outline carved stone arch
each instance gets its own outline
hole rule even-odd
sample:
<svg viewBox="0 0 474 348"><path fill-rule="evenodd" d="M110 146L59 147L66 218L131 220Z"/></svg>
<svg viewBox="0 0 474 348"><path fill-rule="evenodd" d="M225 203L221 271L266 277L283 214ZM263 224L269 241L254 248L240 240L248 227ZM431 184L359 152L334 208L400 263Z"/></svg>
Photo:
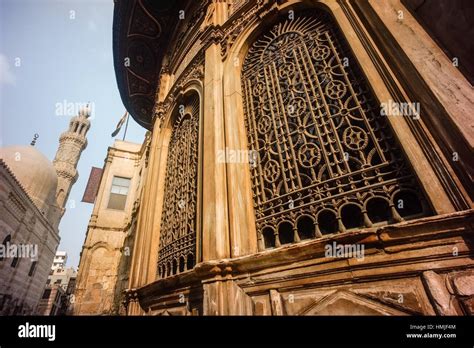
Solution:
<svg viewBox="0 0 474 348"><path fill-rule="evenodd" d="M244 59L253 40L265 30L269 28L271 22L276 23L283 17L278 16L278 11L270 11L262 17L262 23L252 22L240 33L228 53L224 66L224 99L226 130L226 144L230 149L234 146L240 149L245 149L245 145L249 145L249 140L242 138L242 133L246 133L244 123L243 96L244 92L240 86L242 82L241 75ZM344 30L341 29L341 22L347 22L347 18L341 15L339 5L330 3L315 6L301 1L291 1L278 7L281 13L294 10L293 15L298 16L298 9L308 7L322 11L332 22L335 31L338 31L342 41L358 65L359 58L356 52L352 52L352 46L355 41L353 37L348 43L348 33L343 31L352 31L351 27L344 23ZM238 226L240 231L242 223L246 224L247 235L239 237L242 244L242 238L249 240L252 229L252 219L248 207L252 208L249 203L246 207L231 207L236 204L229 200L229 210L234 210L235 222L230 220L231 232L231 240L240 240L231 227ZM227 164L228 181L234 181L238 177L248 182L240 185L229 185L229 190L240 191L235 193L248 198L252 194L244 191L249 188L248 183L249 177L243 174L246 169L251 167L247 164L242 164L240 168ZM395 134L399 141L412 142L404 120L387 120L387 129L395 128ZM408 158L418 174L426 170L427 161L421 153L414 157L411 149ZM357 66L357 67L369 90L373 85L374 73L373 64L368 62L369 68ZM438 181L433 190L427 194L431 198L436 196L440 189ZM351 156L354 167L347 168L348 172L359 166L354 160L355 156ZM450 208L437 206L435 209L438 213ZM340 232L346 231L338 216ZM247 253L251 253L256 243L251 246L248 245ZM412 175L412 179L416 186L417 176ZM258 206L255 211L256 219L259 217ZM366 69L372 69L368 79ZM375 100L381 100L380 95L374 95ZM368 158L374 157L372 153L364 155ZM372 136L372 142L376 143L376 138ZM387 92L386 87L382 86L383 92ZM236 197L231 192L228 197ZM366 220L363 225L371 225ZM257 245L263 246L261 239ZM426 187L426 191L430 191L430 187ZM420 196L423 200L423 195L420 191ZM355 152L360 149L351 149ZM435 175L431 171L429 175ZM317 178L321 178L320 172ZM343 203L339 201L338 206ZM259 227L258 223L253 225ZM366 51L362 52L367 56ZM360 46L360 42L355 43ZM330 104L327 109L330 110Z"/></svg>
<svg viewBox="0 0 474 348"><path fill-rule="evenodd" d="M226 138L234 142L226 146L230 147L234 144L243 150L246 139L242 139L240 135L244 132L243 121L243 110L239 106L242 102L241 84L240 75L243 60L253 39L273 22L283 13L287 15L290 10L311 9L316 8L327 11L346 40L355 59L359 64L369 86L373 87L374 96L378 101L387 102L394 99L371 58L356 34L353 27L338 3L324 0L316 3L307 1L291 0L281 4L276 4L249 17L257 19L245 21L229 31L232 35L232 40L222 42L228 45L223 49L226 58L224 62L224 102L226 122ZM417 178L420 182L427 199L424 203L427 208L438 214L452 212L454 208L438 177L420 147L414 144L418 141L410 128L406 119L402 117L388 118L388 122L401 146ZM247 234L251 234L252 218L249 213L249 209L236 207L234 217L236 222L230 221L231 234L237 234L232 231L232 227L245 223ZM235 167L228 171L229 180L234 180L233 177L245 178L244 169ZM243 197L248 197L252 195L243 191L249 186L241 185L234 189ZM248 253L253 253L253 247L249 247ZM248 235L241 237L251 241ZM246 207L253 211L249 203ZM238 240L238 236L233 236L234 240ZM230 210L233 203L229 202ZM238 142L232 139L239 138ZM396 210L392 215L397 215Z"/></svg>
<svg viewBox="0 0 474 348"><path fill-rule="evenodd" d="M202 138L201 134L202 112L202 87L200 81L189 81L181 91L175 91L176 96L171 108L163 123L163 130L167 134L162 143L167 143L166 169L163 186L164 191L161 211L161 221L159 231L158 261L157 276L163 278L164 274L171 276L180 273L179 261L182 257L187 260L188 255L196 255L200 248L200 223L199 219L201 206L200 201L200 193L201 167L200 158ZM173 266L170 270L170 261Z"/></svg>
<svg viewBox="0 0 474 348"><path fill-rule="evenodd" d="M229 43L225 41L220 44L228 47L222 47L225 57L223 72L223 81L226 146L231 149L242 150L249 150L244 121L243 100L243 94L241 86L241 77L243 62L252 42L275 22L280 15L289 13L289 11L304 8L319 8L330 11L329 6L321 2L316 3L298 0L292 0L278 6L278 11L273 5L273 10L268 11L262 8L258 9L259 14L249 13L249 20L243 20L228 34L235 39ZM253 193L250 175L250 168L249 163L227 164L227 175L229 195L229 211L233 211L229 222L232 247L233 252L237 247L240 253L232 256L251 254L263 249L266 242L260 234L256 239L257 234L255 214L252 197ZM236 201L234 197L239 197L240 201ZM279 236L275 236L277 245ZM269 227L261 225L262 228ZM241 201L246 202L241 205Z"/></svg>
<svg viewBox="0 0 474 348"><path fill-rule="evenodd" d="M100 249L104 249L107 252L113 251L109 244L103 241L98 241L91 246L84 250L82 257L86 257L86 261L83 267L81 267L80 272L81 276L77 278L81 281L77 286L78 288L85 289L85 285L89 283L91 265L93 261L99 259L96 254ZM97 264L95 261L94 264Z"/></svg>
<svg viewBox="0 0 474 348"><path fill-rule="evenodd" d="M273 25L278 17L288 15L291 10L295 11L307 8L312 9L318 8L329 12L333 12L333 4L329 1L315 2L300 0L290 0L283 4L268 6L264 4L258 5L256 12L250 12L234 27L226 33L232 40L226 39L221 43L225 58L223 70L223 84L225 128L226 147L232 150L248 151L248 144L244 122L243 101L241 83L241 75L243 62L251 44L258 36ZM263 248L264 242L263 238L256 238L256 231L255 210L253 206L252 189L249 163L227 163L228 198L229 211L233 211L229 221L231 240L231 250L232 256L237 256L255 253Z"/></svg>
<svg viewBox="0 0 474 348"><path fill-rule="evenodd" d="M161 103L163 106L164 115L161 116L159 120L161 129L166 128L170 129L173 125L173 121L172 117L181 100L186 96L192 93L196 93L199 98L199 104L200 112L202 115L203 101L203 83L201 80L193 78L183 82L181 86L176 86L173 90L172 89L166 97L164 103ZM164 143L163 140L159 143Z"/></svg>
<svg viewBox="0 0 474 348"><path fill-rule="evenodd" d="M99 241L95 243L90 247L90 251L92 252L101 247L107 249L107 251L111 251L112 250L110 245L106 242L102 241Z"/></svg>

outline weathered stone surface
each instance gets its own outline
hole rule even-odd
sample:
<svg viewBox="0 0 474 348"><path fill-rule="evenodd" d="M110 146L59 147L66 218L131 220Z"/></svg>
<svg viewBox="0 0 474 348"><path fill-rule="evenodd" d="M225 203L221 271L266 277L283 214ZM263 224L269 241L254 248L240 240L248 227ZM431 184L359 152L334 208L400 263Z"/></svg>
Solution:
<svg viewBox="0 0 474 348"><path fill-rule="evenodd" d="M461 275L453 279L453 283L456 294L462 296L473 296L474 294L474 274L468 274L466 275Z"/></svg>
<svg viewBox="0 0 474 348"><path fill-rule="evenodd" d="M434 303L434 307L439 315L454 315L458 314L455 309L453 304L454 299L448 291L446 287L446 280L444 276L439 275L433 271L427 271L423 273L423 279L427 286L427 291L431 298Z"/></svg>

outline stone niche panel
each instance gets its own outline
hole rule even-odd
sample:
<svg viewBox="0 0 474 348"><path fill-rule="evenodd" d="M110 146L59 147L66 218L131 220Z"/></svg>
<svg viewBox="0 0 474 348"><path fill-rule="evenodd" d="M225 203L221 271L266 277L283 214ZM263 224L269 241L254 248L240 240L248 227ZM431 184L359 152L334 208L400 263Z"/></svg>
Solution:
<svg viewBox="0 0 474 348"><path fill-rule="evenodd" d="M192 312L185 306L180 306L182 307L177 307L158 309L151 309L147 314L151 316L187 316L192 315Z"/></svg>
<svg viewBox="0 0 474 348"><path fill-rule="evenodd" d="M141 303L142 308L145 309L146 315L153 316L195 316L203 314L203 290L199 285L194 287L178 289L170 293L157 296L152 296L148 298L148 301Z"/></svg>
<svg viewBox="0 0 474 348"><path fill-rule="evenodd" d="M257 296L254 296L252 299L254 304L253 307L254 311L254 315L272 315L272 308L271 304L270 297L269 295L261 295Z"/></svg>
<svg viewBox="0 0 474 348"><path fill-rule="evenodd" d="M281 290L271 290L267 296L253 296L255 315L383 315L436 315L426 294L420 278L405 278L399 279L373 282L334 287L307 289Z"/></svg>

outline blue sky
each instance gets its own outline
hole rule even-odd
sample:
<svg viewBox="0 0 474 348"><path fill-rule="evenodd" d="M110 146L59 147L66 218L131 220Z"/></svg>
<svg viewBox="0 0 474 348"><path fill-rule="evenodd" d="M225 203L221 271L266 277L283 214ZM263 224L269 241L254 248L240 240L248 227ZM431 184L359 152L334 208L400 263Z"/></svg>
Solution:
<svg viewBox="0 0 474 348"><path fill-rule="evenodd" d="M69 118L74 115L56 114L58 104L92 102L94 112L88 137L88 146L83 153L78 166L79 178L71 192L66 212L60 224L61 243L59 249L68 252L68 266L78 266L79 257L93 205L80 202L85 188L91 166L102 167L108 147L113 144L112 131L125 110L118 92L113 66L112 41L113 0L0 0L0 146L25 145L30 143L35 133L40 134L36 147L52 161L56 152L60 134L67 129ZM131 117L126 140L142 143L145 131ZM118 138L122 137L123 129Z"/></svg>

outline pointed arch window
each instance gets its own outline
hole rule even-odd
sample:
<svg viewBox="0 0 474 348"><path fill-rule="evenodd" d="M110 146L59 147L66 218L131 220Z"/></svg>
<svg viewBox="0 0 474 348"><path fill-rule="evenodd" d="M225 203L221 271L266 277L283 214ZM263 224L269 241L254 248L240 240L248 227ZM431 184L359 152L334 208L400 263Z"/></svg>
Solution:
<svg viewBox="0 0 474 348"><path fill-rule="evenodd" d="M358 228L395 222L428 214L429 210L412 172L390 128L385 116L381 116L380 109L355 59L331 17L326 12L316 11L284 19L259 37L251 46L244 62L242 76L245 122L250 150L258 153L258 160L251 164L251 172L259 245L260 250Z"/></svg>
<svg viewBox="0 0 474 348"><path fill-rule="evenodd" d="M158 274L162 279L194 268L196 258L196 223L197 201L198 156L199 120L199 96L194 93L183 100L174 112L174 122L168 152L163 209L161 224L158 264Z"/></svg>

